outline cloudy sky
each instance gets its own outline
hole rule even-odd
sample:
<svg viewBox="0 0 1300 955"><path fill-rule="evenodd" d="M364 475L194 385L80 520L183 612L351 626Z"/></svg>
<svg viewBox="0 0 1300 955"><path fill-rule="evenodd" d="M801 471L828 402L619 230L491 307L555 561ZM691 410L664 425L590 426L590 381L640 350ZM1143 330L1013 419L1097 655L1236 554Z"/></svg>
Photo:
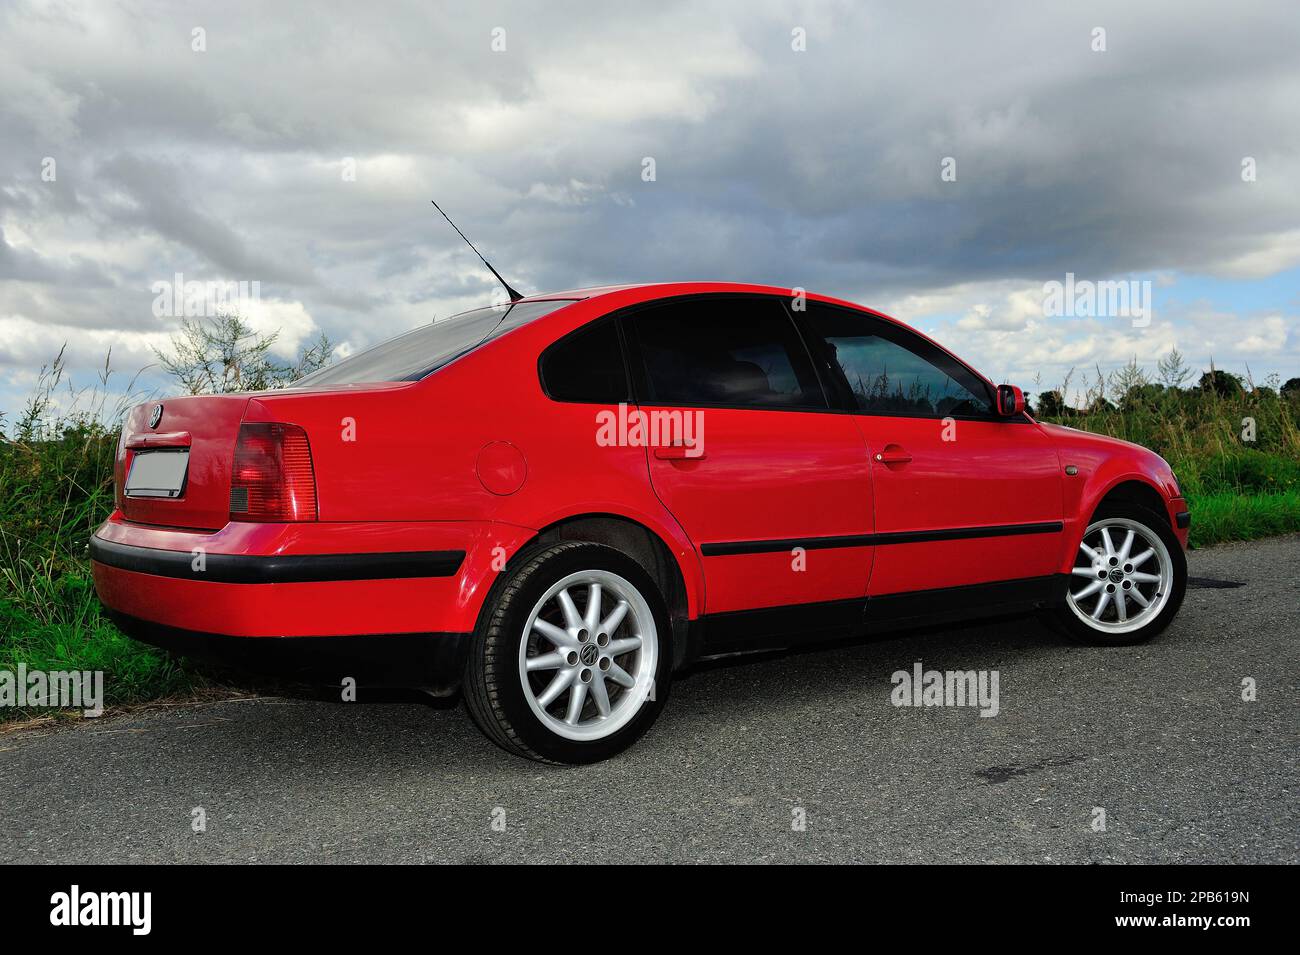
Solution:
<svg viewBox="0 0 1300 955"><path fill-rule="evenodd" d="M992 376L1039 392L1076 369L1113 368L1134 357L1148 368L1175 346L1196 366L1300 376L1300 14L1293 0L1270 2L767 2L611 3L527 2L296 3L0 2L0 409L13 416L42 366L65 344L75 382L89 382L110 348L122 381L148 365L179 319L153 313L156 281L260 281L260 301L246 309L256 328L279 331L286 355L322 329L346 351L499 297L490 277L428 205L436 197L517 288L534 292L603 283L709 278L805 287L878 307L934 335ZM1044 314L1044 282L1150 282L1152 319ZM156 368L144 371L143 387L168 387Z"/></svg>

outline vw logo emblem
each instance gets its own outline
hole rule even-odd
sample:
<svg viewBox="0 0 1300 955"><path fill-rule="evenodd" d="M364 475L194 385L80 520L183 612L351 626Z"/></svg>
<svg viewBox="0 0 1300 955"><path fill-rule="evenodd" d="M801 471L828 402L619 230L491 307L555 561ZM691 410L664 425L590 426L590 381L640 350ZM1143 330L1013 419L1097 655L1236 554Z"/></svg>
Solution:
<svg viewBox="0 0 1300 955"><path fill-rule="evenodd" d="M148 423L150 428L156 428L160 422L163 412L163 404L156 404L151 410Z"/></svg>

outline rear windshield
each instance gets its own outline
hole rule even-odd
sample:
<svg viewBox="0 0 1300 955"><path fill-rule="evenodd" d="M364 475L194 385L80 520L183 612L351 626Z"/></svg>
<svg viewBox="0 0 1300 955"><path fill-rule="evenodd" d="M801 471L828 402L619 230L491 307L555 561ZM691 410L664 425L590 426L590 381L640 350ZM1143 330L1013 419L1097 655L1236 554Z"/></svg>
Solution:
<svg viewBox="0 0 1300 955"><path fill-rule="evenodd" d="M567 305L574 300L549 300L544 301L497 305L465 312L415 329L296 380L291 387L406 381L419 380L492 339Z"/></svg>

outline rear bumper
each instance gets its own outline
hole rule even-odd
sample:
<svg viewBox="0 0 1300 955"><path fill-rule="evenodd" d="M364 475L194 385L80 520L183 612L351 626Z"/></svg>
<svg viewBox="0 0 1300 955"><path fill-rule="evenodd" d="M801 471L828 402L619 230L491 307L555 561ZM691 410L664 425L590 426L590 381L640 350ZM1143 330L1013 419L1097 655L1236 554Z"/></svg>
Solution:
<svg viewBox="0 0 1300 955"><path fill-rule="evenodd" d="M465 557L465 550L413 551L379 553L258 555L205 553L178 551L114 542L94 536L89 547L91 559L108 567L161 577L201 580L217 583L255 584L274 584L447 577L456 575Z"/></svg>
<svg viewBox="0 0 1300 955"><path fill-rule="evenodd" d="M268 638L242 637L172 627L110 610L108 615L122 631L133 638L168 651L241 669L315 684L340 686L345 679L354 679L358 686L392 688L416 688L438 697L451 697L458 691L470 635L465 633L420 633Z"/></svg>
<svg viewBox="0 0 1300 955"><path fill-rule="evenodd" d="M239 637L344 637L360 634L472 633L483 600L503 562L535 533L527 528L492 522L233 524L213 533L133 524L116 514L98 529L90 544L94 581L101 602L113 612L179 630Z"/></svg>

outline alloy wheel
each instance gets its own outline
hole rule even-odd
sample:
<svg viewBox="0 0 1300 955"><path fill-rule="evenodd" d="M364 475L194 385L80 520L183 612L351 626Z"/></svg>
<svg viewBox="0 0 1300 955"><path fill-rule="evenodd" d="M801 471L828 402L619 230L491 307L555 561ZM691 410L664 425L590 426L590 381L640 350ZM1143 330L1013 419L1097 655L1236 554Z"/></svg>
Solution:
<svg viewBox="0 0 1300 955"><path fill-rule="evenodd" d="M1113 517L1100 520L1087 527L1071 575L1067 598L1070 609L1087 626L1101 632L1115 634L1130 633L1145 626L1157 618L1167 603L1173 590L1173 564L1168 550L1156 532L1139 522L1126 518Z"/></svg>
<svg viewBox="0 0 1300 955"><path fill-rule="evenodd" d="M658 660L659 644L655 621L647 601L631 583L610 571L594 569L570 574L550 587L530 612L520 643L518 665L525 698L534 715L552 732L569 740L590 741L607 737L631 721L651 697Z"/></svg>

